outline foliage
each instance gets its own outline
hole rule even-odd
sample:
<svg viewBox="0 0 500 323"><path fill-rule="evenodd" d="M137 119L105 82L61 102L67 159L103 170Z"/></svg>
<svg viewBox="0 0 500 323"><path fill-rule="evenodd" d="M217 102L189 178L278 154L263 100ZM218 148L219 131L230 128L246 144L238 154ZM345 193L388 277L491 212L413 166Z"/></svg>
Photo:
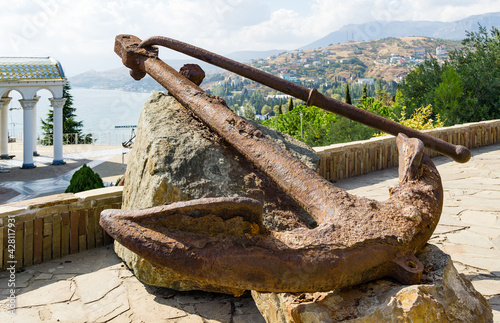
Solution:
<svg viewBox="0 0 500 323"><path fill-rule="evenodd" d="M323 146L335 143L366 139L371 138L373 131L371 128L360 124L313 106L307 107L308 106L298 105L291 111L265 121L263 124L290 135L297 139L302 141L311 146ZM303 138L301 138L300 117L302 111L302 118Z"/></svg>
<svg viewBox="0 0 500 323"><path fill-rule="evenodd" d="M399 107L395 105L387 105L380 101L372 97L368 97L365 99L360 101L360 103L356 106L368 111L384 117L390 119L394 119L396 114L395 113Z"/></svg>
<svg viewBox="0 0 500 323"><path fill-rule="evenodd" d="M255 115L256 115L254 107L250 105L251 104L247 102L244 107L243 110L243 114L244 118L255 121Z"/></svg>
<svg viewBox="0 0 500 323"><path fill-rule="evenodd" d="M436 115L434 120L433 118L434 114L432 105L427 105L419 108L414 111L408 119L407 115L406 106L403 106L399 117L393 121L398 122L403 125L416 130L427 130L436 128L443 127L445 123L441 118L439 114ZM386 135L385 133L376 133L375 136L381 136Z"/></svg>
<svg viewBox="0 0 500 323"><path fill-rule="evenodd" d="M350 84L346 83L346 89L345 98L345 102L348 104L352 104L352 102L350 93L349 89L349 85Z"/></svg>
<svg viewBox="0 0 500 323"><path fill-rule="evenodd" d="M73 98L70 92L71 88L69 82L66 82L63 88L63 98L66 98L66 101L63 107L63 134L76 134L78 137L78 143L92 143L92 135L88 134L83 135L81 129L83 126L83 121L75 121L76 113L75 115L76 108L73 107ZM47 116L45 120L41 119L42 125L43 137L44 137L42 141L44 145L53 145L53 109L50 109Z"/></svg>
<svg viewBox="0 0 500 323"><path fill-rule="evenodd" d="M420 107L432 104L435 108L435 113L439 113L446 121L447 125L500 118L500 32L494 26L489 33L481 25L478 32L468 32L467 37L462 43L462 47L449 53L449 61L441 65L435 58L427 61L413 70L406 76L405 81L401 88L401 95L402 103L407 106L410 113Z"/></svg>
<svg viewBox="0 0 500 323"><path fill-rule="evenodd" d="M101 177L85 164L81 168L74 173L70 181L70 184L65 191L65 193L75 193L89 190L104 187Z"/></svg>
<svg viewBox="0 0 500 323"><path fill-rule="evenodd" d="M294 109L294 105L293 100L294 99L290 98L288 108L288 112L292 111Z"/></svg>
<svg viewBox="0 0 500 323"><path fill-rule="evenodd" d="M406 107L402 108L401 116L399 117L398 122L405 126L409 127L416 130L425 130L432 129L444 126L444 121L442 121L438 113L435 120L433 118L433 109L432 105L428 105L419 108L412 114L410 118L406 118Z"/></svg>

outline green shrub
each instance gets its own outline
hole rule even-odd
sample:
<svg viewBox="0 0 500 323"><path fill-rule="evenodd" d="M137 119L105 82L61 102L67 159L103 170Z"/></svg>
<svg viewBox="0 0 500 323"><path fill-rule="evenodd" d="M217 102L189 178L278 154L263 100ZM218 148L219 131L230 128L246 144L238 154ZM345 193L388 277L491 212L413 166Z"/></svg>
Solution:
<svg viewBox="0 0 500 323"><path fill-rule="evenodd" d="M65 191L67 193L75 193L104 187L101 177L85 164L79 169L79 170L75 172L70 181L70 184Z"/></svg>

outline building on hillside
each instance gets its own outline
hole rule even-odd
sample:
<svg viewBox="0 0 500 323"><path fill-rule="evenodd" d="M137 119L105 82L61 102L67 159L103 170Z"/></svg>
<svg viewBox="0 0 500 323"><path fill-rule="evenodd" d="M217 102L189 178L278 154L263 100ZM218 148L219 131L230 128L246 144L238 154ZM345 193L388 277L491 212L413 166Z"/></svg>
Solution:
<svg viewBox="0 0 500 323"><path fill-rule="evenodd" d="M285 94L278 94L276 95L267 95L265 98L265 100L271 99L275 99L288 100L290 98L292 98L292 96Z"/></svg>
<svg viewBox="0 0 500 323"><path fill-rule="evenodd" d="M283 79L290 81L291 76L289 75L291 74L285 73L280 73L280 77Z"/></svg>
<svg viewBox="0 0 500 323"><path fill-rule="evenodd" d="M448 58L448 53L446 47L443 45L436 47L436 56L439 58L445 59Z"/></svg>
<svg viewBox="0 0 500 323"><path fill-rule="evenodd" d="M426 56L426 49L424 48L414 48L414 56L417 58L425 58Z"/></svg>
<svg viewBox="0 0 500 323"><path fill-rule="evenodd" d="M394 64L398 63L401 59L399 55L393 54L391 54L390 61L390 63Z"/></svg>
<svg viewBox="0 0 500 323"><path fill-rule="evenodd" d="M373 86L375 83L375 79L371 78L359 78L357 81L358 84L364 84Z"/></svg>

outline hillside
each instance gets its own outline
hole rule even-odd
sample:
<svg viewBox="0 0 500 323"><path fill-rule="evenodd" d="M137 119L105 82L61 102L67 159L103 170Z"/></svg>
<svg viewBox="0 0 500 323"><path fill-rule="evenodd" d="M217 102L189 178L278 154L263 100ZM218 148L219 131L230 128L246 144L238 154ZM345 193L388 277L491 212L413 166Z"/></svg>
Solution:
<svg viewBox="0 0 500 323"><path fill-rule="evenodd" d="M295 81L304 81L311 80L316 81L320 78L329 81L351 81L357 78L374 78L389 81L394 80L404 75L412 68L431 56L437 57L436 48L440 47L439 58L445 59L446 55L441 51L450 51L459 47L461 42L448 40L423 37L402 37L400 38L387 38L375 41L351 42L335 45L331 45L325 48L309 50L299 50L275 56L271 56L266 60L253 61L254 66L271 73Z"/></svg>
<svg viewBox="0 0 500 323"><path fill-rule="evenodd" d="M412 68L431 56L436 56L436 48L440 46L445 50L449 51L459 47L461 42L448 40L423 37L403 37L359 42L351 42L329 46L321 49L303 50L297 50L290 52L281 51L280 55L269 55L267 59L250 60L250 65L286 79L298 82L319 82L323 80L331 82L339 82L352 81L358 78L373 78L388 81L396 80L406 74ZM148 76L140 81L136 81L131 78L126 67L101 72L89 71L70 78L71 86L100 89L114 89L126 91L145 92L163 90L162 86ZM203 83L203 88L208 89L218 82L229 78L230 73L193 59L191 62L200 64L207 74L207 78ZM179 62L168 62L176 67L183 65Z"/></svg>

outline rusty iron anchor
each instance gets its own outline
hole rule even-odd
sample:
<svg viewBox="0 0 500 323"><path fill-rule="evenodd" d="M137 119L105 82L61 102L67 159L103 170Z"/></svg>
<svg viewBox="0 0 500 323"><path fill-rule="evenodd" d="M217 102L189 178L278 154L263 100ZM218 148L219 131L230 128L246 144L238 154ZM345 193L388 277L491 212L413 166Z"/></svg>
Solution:
<svg viewBox="0 0 500 323"><path fill-rule="evenodd" d="M238 150L275 182L316 220L318 227L311 229L298 229L286 232L272 232L262 227L258 207L244 212L233 212L238 204L257 205L257 201L227 200L205 200L185 202L139 211L105 210L101 215L101 225L118 241L151 262L162 265L189 277L240 290L252 289L261 291L290 292L323 291L356 284L389 275L407 284L418 282L424 266L413 255L426 244L437 224L441 213L443 196L440 178L436 168L424 153L422 141L402 135L397 136L400 155L400 185L393 191L390 199L382 202L357 197L335 187L270 140L253 126L233 113L222 101L210 96L157 58L157 49L153 47L146 49L140 47L138 38L128 35L121 35L116 37L115 50L137 80L148 73L165 87L172 95ZM217 233L190 232L188 225L176 225L180 223L190 223L194 219L207 222ZM246 229L232 231L225 227L215 230L214 218L223 221L233 221L233 227ZM214 203L218 205L209 215L198 210Z"/></svg>

